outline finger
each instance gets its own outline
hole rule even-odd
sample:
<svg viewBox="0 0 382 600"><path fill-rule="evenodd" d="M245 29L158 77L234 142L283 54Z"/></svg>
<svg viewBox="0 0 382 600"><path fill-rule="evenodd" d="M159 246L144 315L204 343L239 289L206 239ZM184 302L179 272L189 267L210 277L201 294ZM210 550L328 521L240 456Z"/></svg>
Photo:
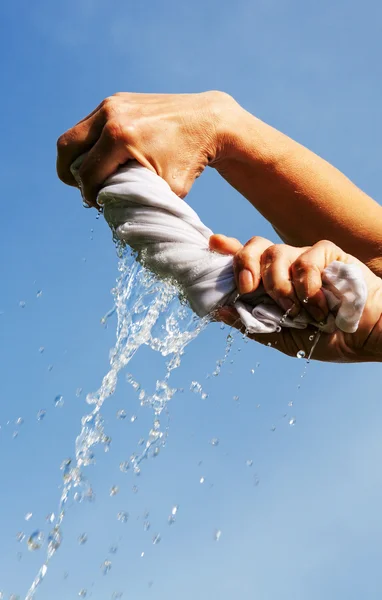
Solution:
<svg viewBox="0 0 382 600"><path fill-rule="evenodd" d="M309 327L303 330L290 328L282 328L280 332L276 332L268 334L248 334L248 337L258 343L271 347L288 356L293 357L301 357L303 352L306 358L310 358L314 360L329 362L334 361L338 362L338 352L336 339L337 333L333 334L318 333L315 328ZM217 319L236 329L240 330L242 333L246 333L238 314L236 310L232 307L225 306L217 310Z"/></svg>
<svg viewBox="0 0 382 600"><path fill-rule="evenodd" d="M260 259L262 254L268 247L272 245L272 242L262 237L253 237L237 252L234 258L234 269L237 286L240 294L244 294L252 292L259 286L261 277L260 270Z"/></svg>
<svg viewBox="0 0 382 600"><path fill-rule="evenodd" d="M288 253L285 245L277 244L269 247L262 253L260 264L260 273L262 282L267 293L283 310L288 312L291 317L296 316L300 310L300 304L292 283L290 275L290 267L295 257L299 254L301 250L297 248L288 247Z"/></svg>
<svg viewBox="0 0 382 600"><path fill-rule="evenodd" d="M86 156L82 163L78 173L82 184L81 188L84 200L91 206L97 206L96 200L100 188L105 180L118 169L119 166L125 163L132 157L129 151L129 147L119 135L118 130L114 129L113 122L109 121L105 126L99 139Z"/></svg>
<svg viewBox="0 0 382 600"><path fill-rule="evenodd" d="M101 135L104 127L108 120L113 119L118 112L116 98L106 98L95 110L62 135L57 142L57 173L60 179L65 183L76 186L77 185L70 170L72 163L82 154L88 151L97 141Z"/></svg>
<svg viewBox="0 0 382 600"><path fill-rule="evenodd" d="M330 241L320 241L298 257L291 267L292 280L297 296L309 314L318 322L325 321L329 311L325 295L322 290L322 273L327 266L332 262L336 260L346 262L347 256L343 251Z"/></svg>
<svg viewBox="0 0 382 600"><path fill-rule="evenodd" d="M225 306L220 308L216 312L217 320L224 322L225 324L238 330L247 335L251 339L257 342L270 347L273 347L282 352L289 354L291 343L285 343L284 337L284 333L287 334L287 331L280 333L276 332L268 334L248 334L236 310L233 307Z"/></svg>
<svg viewBox="0 0 382 600"><path fill-rule="evenodd" d="M210 250L214 251L220 254L227 255L233 255L237 253L243 246L236 238L228 237L224 235L220 234L213 234L209 240L209 246Z"/></svg>

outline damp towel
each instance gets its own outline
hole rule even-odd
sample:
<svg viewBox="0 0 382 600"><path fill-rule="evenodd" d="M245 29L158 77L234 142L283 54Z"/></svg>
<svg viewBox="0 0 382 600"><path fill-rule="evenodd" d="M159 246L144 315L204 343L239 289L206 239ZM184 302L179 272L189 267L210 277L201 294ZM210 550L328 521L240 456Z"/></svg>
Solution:
<svg viewBox="0 0 382 600"><path fill-rule="evenodd" d="M137 259L159 277L171 280L182 290L194 312L202 318L221 305L231 305L236 308L243 325L249 333L272 333L281 326L303 329L310 324L329 332L339 329L351 333L356 331L366 302L367 288L360 267L354 264L349 265L336 261L330 264L322 274L323 288L331 312L325 324L314 323L304 309L295 319L283 316L283 312L266 293L262 285L253 293L240 296L235 284L232 257L220 255L209 250L208 244L212 231L204 225L196 213L186 202L175 195L164 180L135 161L131 161L107 179L98 195L97 202L103 209L105 218L119 240L129 245L137 254ZM80 184L77 172L81 158L72 165L72 172Z"/></svg>

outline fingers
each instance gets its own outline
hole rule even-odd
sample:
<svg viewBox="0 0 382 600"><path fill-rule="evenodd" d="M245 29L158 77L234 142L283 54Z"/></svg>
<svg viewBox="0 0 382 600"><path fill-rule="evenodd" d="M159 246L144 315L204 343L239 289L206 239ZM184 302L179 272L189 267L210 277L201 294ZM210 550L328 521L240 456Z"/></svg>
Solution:
<svg viewBox="0 0 382 600"><path fill-rule="evenodd" d="M318 322L325 321L329 311L325 295L322 290L322 280L321 275L325 268L333 261L338 260L343 262L347 262L347 255L333 243L328 241L320 241L300 255L293 263L291 267L291 276L293 285L297 296L300 301L309 314Z"/></svg>
<svg viewBox="0 0 382 600"><path fill-rule="evenodd" d="M97 206L96 201L98 192L103 182L123 164L130 158L127 145L123 141L119 134L119 127L114 125L113 121L109 121L102 130L101 136L88 153L82 163L78 173L82 184L82 192L84 200L91 206Z"/></svg>
<svg viewBox="0 0 382 600"><path fill-rule="evenodd" d="M116 96L104 99L95 110L62 135L57 142L57 173L60 179L65 183L69 185L77 186L70 169L70 167L76 158L88 151L97 141L100 137L107 121L114 118L118 112Z"/></svg>
<svg viewBox="0 0 382 600"><path fill-rule="evenodd" d="M210 237L209 244L210 250L214 251L220 254L227 255L233 255L237 253L243 246L237 239L220 234L215 234Z"/></svg>
<svg viewBox="0 0 382 600"><path fill-rule="evenodd" d="M279 244L281 245L273 245L267 248L261 256L260 267L260 271L262 282L267 293L284 311L288 311L291 317L296 316L300 310L300 304L290 276L290 268L293 261L301 251L301 249Z"/></svg>
<svg viewBox="0 0 382 600"><path fill-rule="evenodd" d="M262 237L253 237L235 254L234 261L234 269L237 286L240 294L246 294L256 290L260 283L261 277L261 272L260 263L263 252L270 246L272 246L272 242Z"/></svg>

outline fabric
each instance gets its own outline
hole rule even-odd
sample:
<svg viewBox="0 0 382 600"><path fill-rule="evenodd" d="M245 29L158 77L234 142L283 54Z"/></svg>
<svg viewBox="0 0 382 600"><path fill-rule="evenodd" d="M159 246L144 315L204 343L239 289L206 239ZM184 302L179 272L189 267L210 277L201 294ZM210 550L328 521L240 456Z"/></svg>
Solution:
<svg viewBox="0 0 382 600"><path fill-rule="evenodd" d="M314 323L304 310L294 319L289 318L265 292L261 285L255 292L240 297L235 285L232 257L220 255L209 250L208 244L212 231L202 223L195 211L183 200L176 196L165 181L154 173L132 160L108 179L99 193L97 201L103 208L105 218L117 237L136 251L138 260L160 278L170 280L181 289L195 313L202 317L207 315L219 306L232 305L236 308L243 324L249 333L271 333L282 327L306 328L309 323L324 331L334 331L336 327L350 333L356 331L366 302L367 289L359 266L334 262L326 268L323 274L324 291L327 297L331 314L325 324ZM71 168L78 181L77 171L81 158Z"/></svg>

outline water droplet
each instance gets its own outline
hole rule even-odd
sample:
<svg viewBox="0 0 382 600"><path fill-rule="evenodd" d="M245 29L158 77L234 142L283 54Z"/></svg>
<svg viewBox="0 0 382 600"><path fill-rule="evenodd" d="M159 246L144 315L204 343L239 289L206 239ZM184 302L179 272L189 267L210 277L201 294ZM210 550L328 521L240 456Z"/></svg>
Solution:
<svg viewBox="0 0 382 600"><path fill-rule="evenodd" d="M123 594L123 592L122 592L117 591L113 592L112 596L112 600L120 600L122 598Z"/></svg>
<svg viewBox="0 0 382 600"><path fill-rule="evenodd" d="M299 350L296 355L297 357L297 358L301 359L305 357L305 352L303 350Z"/></svg>
<svg viewBox="0 0 382 600"><path fill-rule="evenodd" d="M62 408L64 405L64 399L62 395L57 395L54 399L54 404L56 408Z"/></svg>
<svg viewBox="0 0 382 600"><path fill-rule="evenodd" d="M45 348L42 346L40 346L39 349L39 353L43 354L42 353L44 352Z"/></svg>
<svg viewBox="0 0 382 600"><path fill-rule="evenodd" d="M43 293L42 290L38 290L36 294L36 297L39 298L41 297Z"/></svg>
<svg viewBox="0 0 382 600"><path fill-rule="evenodd" d="M16 534L16 538L17 542L21 542L25 539L25 535L24 532L21 531Z"/></svg>
<svg viewBox="0 0 382 600"><path fill-rule="evenodd" d="M21 308L25 308L26 304L26 302L22 300L19 302L19 307Z"/></svg>
<svg viewBox="0 0 382 600"><path fill-rule="evenodd" d="M303 299L303 303L306 304L309 302L309 298L307 297Z"/></svg>
<svg viewBox="0 0 382 600"><path fill-rule="evenodd" d="M71 458L67 458L63 460L60 466L60 470L66 470L71 464L72 460Z"/></svg>
<svg viewBox="0 0 382 600"><path fill-rule="evenodd" d="M292 417L289 421L289 425L292 426L294 426L296 422L296 417Z"/></svg>
<svg viewBox="0 0 382 600"><path fill-rule="evenodd" d="M199 481L200 484L203 484L205 481L205 477L202 476Z"/></svg>
<svg viewBox="0 0 382 600"><path fill-rule="evenodd" d="M53 365L51 364L49 365L48 366L48 371L51 372L53 368Z"/></svg>
<svg viewBox="0 0 382 600"><path fill-rule="evenodd" d="M120 522L125 523L127 522L129 518L129 514L126 512L118 512L117 517L117 518Z"/></svg>
<svg viewBox="0 0 382 600"><path fill-rule="evenodd" d="M246 465L249 467L251 467L253 464L253 460L251 459L249 459L246 461Z"/></svg>
<svg viewBox="0 0 382 600"><path fill-rule="evenodd" d="M214 539L217 543L220 540L222 532L220 532L222 531L217 529L217 530L214 531Z"/></svg>
<svg viewBox="0 0 382 600"><path fill-rule="evenodd" d="M27 521L28 521L32 518L33 514L32 512L28 512L27 514L26 512L25 519Z"/></svg>
<svg viewBox="0 0 382 600"><path fill-rule="evenodd" d="M212 438L210 442L212 446L216 447L216 445L217 447L219 443L219 439L217 438Z"/></svg>
<svg viewBox="0 0 382 600"><path fill-rule="evenodd" d="M78 387L76 390L76 397L79 397L82 393L83 389L82 387Z"/></svg>
<svg viewBox="0 0 382 600"><path fill-rule="evenodd" d="M137 416L136 415L132 415L130 420L131 422L132 423L136 421L137 420Z"/></svg>
<svg viewBox="0 0 382 600"><path fill-rule="evenodd" d="M154 545L158 544L159 542L160 544L161 538L160 534L155 534L152 541Z"/></svg>
<svg viewBox="0 0 382 600"><path fill-rule="evenodd" d="M277 333L281 332L281 328L282 329L280 325L277 325L275 330Z"/></svg>
<svg viewBox="0 0 382 600"><path fill-rule="evenodd" d="M251 369L250 371L252 375L253 374L255 373L255 369Z"/></svg>
<svg viewBox="0 0 382 600"><path fill-rule="evenodd" d="M80 545L84 545L87 541L88 539L88 537L86 533L82 533L78 538L78 542Z"/></svg>
<svg viewBox="0 0 382 600"><path fill-rule="evenodd" d="M150 528L150 522L147 520L145 520L143 524L143 527L144 531L148 531Z"/></svg>
<svg viewBox="0 0 382 600"><path fill-rule="evenodd" d="M288 403L288 407L292 407L293 405L293 401L289 401Z"/></svg>
<svg viewBox="0 0 382 600"><path fill-rule="evenodd" d="M112 486L110 490L110 495L111 497L117 495L119 492L119 486Z"/></svg>
<svg viewBox="0 0 382 600"><path fill-rule="evenodd" d="M315 336L313 335L315 334L313 334L309 336L309 341L313 341Z"/></svg>
<svg viewBox="0 0 382 600"><path fill-rule="evenodd" d="M103 574L103 575L107 575L110 572L112 565L111 561L106 559L101 565L101 570Z"/></svg>
<svg viewBox="0 0 382 600"><path fill-rule="evenodd" d="M32 551L39 550L41 547L44 541L44 535L42 531L36 530L31 535L28 539L27 544L29 550Z"/></svg>
<svg viewBox="0 0 382 600"><path fill-rule="evenodd" d="M20 600L20 596L16 594L11 594L9 598L9 600Z"/></svg>
<svg viewBox="0 0 382 600"><path fill-rule="evenodd" d="M133 487L132 485L132 489L133 493L136 493L134 494L138 493L138 486L134 485Z"/></svg>
<svg viewBox="0 0 382 600"><path fill-rule="evenodd" d="M55 513L51 512L53 513L49 513L46 517L46 521L51 524L54 522L55 518Z"/></svg>
<svg viewBox="0 0 382 600"><path fill-rule="evenodd" d="M109 552L112 554L116 554L118 550L118 546L114 545L113 545L109 548Z"/></svg>
<svg viewBox="0 0 382 600"><path fill-rule="evenodd" d="M87 590L85 589L81 589L78 594L79 597L82 598L86 598L87 594Z"/></svg>
<svg viewBox="0 0 382 600"><path fill-rule="evenodd" d="M271 430L273 433L276 429L276 426L273 425L271 428Z"/></svg>
<svg viewBox="0 0 382 600"><path fill-rule="evenodd" d="M121 409L117 411L116 415L118 420L124 420L126 418L127 414L125 410L123 409Z"/></svg>
<svg viewBox="0 0 382 600"><path fill-rule="evenodd" d="M125 472L124 473L128 471L130 467L130 465L128 461L124 461L120 463L119 467L121 472Z"/></svg>
<svg viewBox="0 0 382 600"><path fill-rule="evenodd" d="M137 476L139 476L141 474L141 470L138 464L134 464L133 467L133 473Z"/></svg>
<svg viewBox="0 0 382 600"><path fill-rule="evenodd" d="M22 417L18 417L15 422L16 426L20 426L24 423L24 419Z"/></svg>
<svg viewBox="0 0 382 600"><path fill-rule="evenodd" d="M190 385L190 390L196 393L198 393L200 392L202 388L201 384L196 381L192 381Z"/></svg>
<svg viewBox="0 0 382 600"><path fill-rule="evenodd" d="M19 433L18 431L14 431L12 435L12 438L15 439L17 438Z"/></svg>
<svg viewBox="0 0 382 600"><path fill-rule="evenodd" d="M174 505L171 510L171 512L168 518L168 524L171 525L176 521L176 517L178 510L178 505Z"/></svg>
<svg viewBox="0 0 382 600"><path fill-rule="evenodd" d="M240 396L236 395L234 397L233 395L233 399L235 402L239 401L239 397Z"/></svg>
<svg viewBox="0 0 382 600"><path fill-rule="evenodd" d="M268 347L271 347L272 345L271 341L270 343L269 341L267 344Z"/></svg>
<svg viewBox="0 0 382 600"><path fill-rule="evenodd" d="M48 550L50 554L53 554L60 546L62 542L62 536L60 528L57 524L52 531L50 533L48 537Z"/></svg>

